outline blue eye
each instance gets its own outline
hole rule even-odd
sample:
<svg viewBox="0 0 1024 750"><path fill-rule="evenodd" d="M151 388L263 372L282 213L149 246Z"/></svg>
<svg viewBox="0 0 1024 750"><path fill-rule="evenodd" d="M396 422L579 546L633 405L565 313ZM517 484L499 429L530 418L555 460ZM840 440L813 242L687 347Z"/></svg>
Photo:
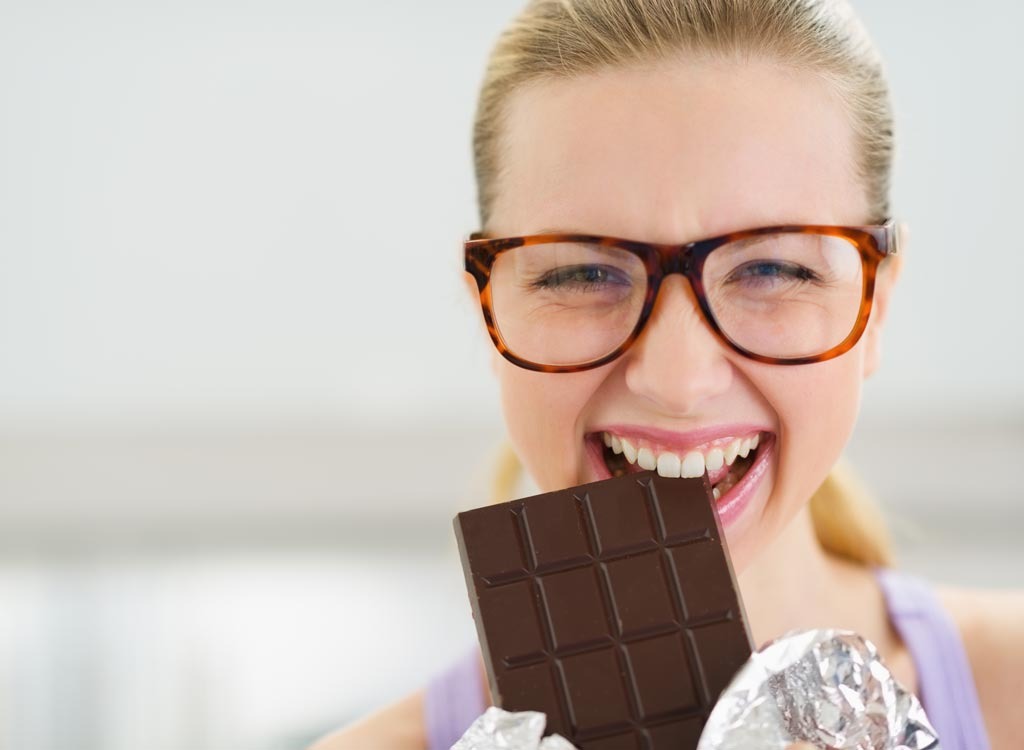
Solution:
<svg viewBox="0 0 1024 750"><path fill-rule="evenodd" d="M821 280L813 271L801 265L787 262L767 260L760 260L747 263L734 270L729 276L729 281L760 281L769 283L776 280L783 281L813 282Z"/></svg>

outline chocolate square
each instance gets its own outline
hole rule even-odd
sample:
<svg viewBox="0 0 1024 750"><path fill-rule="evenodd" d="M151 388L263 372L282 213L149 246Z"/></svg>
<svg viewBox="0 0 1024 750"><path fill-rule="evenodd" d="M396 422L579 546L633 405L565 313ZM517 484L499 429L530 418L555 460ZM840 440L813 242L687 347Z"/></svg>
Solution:
<svg viewBox="0 0 1024 750"><path fill-rule="evenodd" d="M541 572L569 564L591 560L591 554L583 522L579 500L571 495L551 497L549 502L524 506L522 510L527 535L528 549L533 555L532 564L537 571Z"/></svg>
<svg viewBox="0 0 1024 750"><path fill-rule="evenodd" d="M692 639L699 661L707 695L716 697L726 688L738 669L737 664L742 665L750 656L750 647L743 644L743 640L749 637L745 622L739 619L724 620L689 631L688 636Z"/></svg>
<svg viewBox="0 0 1024 750"><path fill-rule="evenodd" d="M623 723L630 712L625 686L622 679L622 671L615 649L606 648L602 650L582 653L559 660L559 667L569 699L570 720L573 734L578 735L586 731Z"/></svg>
<svg viewBox="0 0 1024 750"><path fill-rule="evenodd" d="M709 540L672 548L669 552L673 565L673 571L682 599L685 616L691 622L710 617L720 619L727 616L734 610L736 603L735 584L730 571L722 569L719 563L722 548L713 541Z"/></svg>
<svg viewBox="0 0 1024 750"><path fill-rule="evenodd" d="M596 571L590 565L582 568L546 575L538 580L547 614L554 650L559 653L585 646L612 642L608 635L608 623Z"/></svg>
<svg viewBox="0 0 1024 750"><path fill-rule="evenodd" d="M480 612L478 616L483 629L488 635L488 647L492 653L500 653L506 665L534 661L543 656L547 649L543 628L539 620L539 610L534 589L529 579L486 589L480 593ZM514 611L524 613L517 627L506 627L503 612Z"/></svg>
<svg viewBox="0 0 1024 750"><path fill-rule="evenodd" d="M526 565L523 542L519 537L520 533L518 516L508 504L480 508L470 513L464 514L462 536L465 546L462 552L465 560L481 578L493 583L508 579L522 578L526 576Z"/></svg>
<svg viewBox="0 0 1024 750"><path fill-rule="evenodd" d="M603 556L636 552L656 548L655 533L646 502L647 487L636 482L627 482L622 485L609 486L605 483L613 480L585 485L586 491L573 493L583 501L592 522L598 553Z"/></svg>
<svg viewBox="0 0 1024 750"><path fill-rule="evenodd" d="M640 716L644 720L653 720L665 715L683 713L700 709L699 694L692 679L681 677L692 675L693 670L687 650L688 646L679 632L660 637L649 639L630 644L626 648L630 672L633 678Z"/></svg>
<svg viewBox="0 0 1024 750"><path fill-rule="evenodd" d="M624 639L629 639L650 631L668 628L677 630L679 620L672 603L662 560L663 554L658 550L611 561L602 565L609 584L608 588L616 620L618 634Z"/></svg>

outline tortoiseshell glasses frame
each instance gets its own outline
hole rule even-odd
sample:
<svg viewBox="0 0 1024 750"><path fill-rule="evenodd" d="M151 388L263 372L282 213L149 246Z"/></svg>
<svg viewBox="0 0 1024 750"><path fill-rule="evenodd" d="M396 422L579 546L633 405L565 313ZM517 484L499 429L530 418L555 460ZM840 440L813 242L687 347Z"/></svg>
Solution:
<svg viewBox="0 0 1024 750"><path fill-rule="evenodd" d="M842 355L855 345L865 330L870 315L877 271L881 262L898 251L898 234L895 220L891 219L880 225L858 226L817 225L784 225L749 229L682 244L658 244L604 236L569 233L556 233L489 239L476 232L464 243L465 270L475 278L486 327L494 345L503 357L524 369L550 373L577 372L599 367L616 359L636 341L649 319L662 282L668 274L679 273L688 279L706 322L724 344L745 357L763 363L785 365L798 365L822 362ZM859 311L851 331L840 343L817 355L786 358L766 356L744 349L724 333L711 310L703 282L703 269L708 256L718 248L729 243L768 234L812 234L844 239L858 250L862 266L862 293ZM609 354L593 360L576 364L560 365L532 362L511 351L501 336L495 319L489 275L500 254L519 247L553 243L583 243L624 250L640 258L646 270L647 284L645 298L636 325L626 339Z"/></svg>

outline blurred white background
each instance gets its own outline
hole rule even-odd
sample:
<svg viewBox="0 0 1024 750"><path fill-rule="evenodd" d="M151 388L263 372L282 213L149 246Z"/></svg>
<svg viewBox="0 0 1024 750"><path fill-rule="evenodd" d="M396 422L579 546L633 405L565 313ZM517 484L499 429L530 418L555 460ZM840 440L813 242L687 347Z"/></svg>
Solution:
<svg viewBox="0 0 1024 750"><path fill-rule="evenodd" d="M472 109L487 50L521 0L361 3L318 0L0 1L0 750L251 750L300 748L314 736L418 685L475 638L449 530L453 512L485 500L487 464L502 436L485 342L459 280L460 239L476 225L469 142ZM907 266L889 326L883 370L871 381L850 455L889 510L904 566L946 582L1015 587L1024 583L1021 492L1014 468L1024 444L1023 240L1017 220L1024 193L1024 49L1016 42L1024 7L1010 0L977 0L970 8L921 0L854 0L889 63L900 139L893 203L913 229ZM402 477L392 488L371 477Z"/></svg>

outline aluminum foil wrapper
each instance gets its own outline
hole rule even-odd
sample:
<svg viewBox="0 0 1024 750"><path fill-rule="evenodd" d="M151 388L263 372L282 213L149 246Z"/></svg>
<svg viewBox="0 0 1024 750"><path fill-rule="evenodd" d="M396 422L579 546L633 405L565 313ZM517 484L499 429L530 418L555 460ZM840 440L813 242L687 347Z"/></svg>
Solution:
<svg viewBox="0 0 1024 750"><path fill-rule="evenodd" d="M541 739L546 723L546 715L539 712L508 712L496 707L491 707L476 720L458 742L450 750L576 750L575 746L557 734Z"/></svg>
<svg viewBox="0 0 1024 750"><path fill-rule="evenodd" d="M719 699L703 731L697 750L782 750L794 742L804 742L830 750L940 750L939 739L917 698L903 688L884 665L874 645L851 631L813 630L793 633L766 645L751 657Z"/></svg>

